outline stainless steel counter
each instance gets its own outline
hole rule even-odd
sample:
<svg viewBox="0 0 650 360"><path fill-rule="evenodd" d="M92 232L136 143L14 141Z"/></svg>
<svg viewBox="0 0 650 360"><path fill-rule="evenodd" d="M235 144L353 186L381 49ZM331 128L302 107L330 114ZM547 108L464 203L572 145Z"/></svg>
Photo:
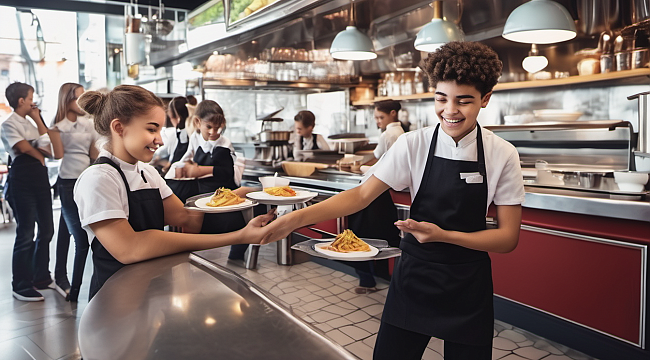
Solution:
<svg viewBox="0 0 650 360"><path fill-rule="evenodd" d="M523 206L529 208L540 209L606 217L650 222L650 196L646 195L632 196L611 196L607 194L584 191L534 187L526 185L526 197ZM297 177L288 177L291 181L292 186L308 189L322 194L331 196L338 192L350 189L358 185L362 177L358 175L334 175L318 173L314 176L305 178ZM244 173L245 178L251 181L256 181L258 176L269 175L269 172L251 171L247 169Z"/></svg>
<svg viewBox="0 0 650 360"><path fill-rule="evenodd" d="M208 261L211 250L191 254L183 253L126 266L111 277L84 310L79 327L79 346L84 359L317 359L356 359L339 345L333 343L299 319L253 284L231 271Z"/></svg>

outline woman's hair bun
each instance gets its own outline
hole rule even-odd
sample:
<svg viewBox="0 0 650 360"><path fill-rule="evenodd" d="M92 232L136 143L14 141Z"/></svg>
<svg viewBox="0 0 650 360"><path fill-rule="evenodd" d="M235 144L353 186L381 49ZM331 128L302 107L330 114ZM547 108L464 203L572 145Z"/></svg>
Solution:
<svg viewBox="0 0 650 360"><path fill-rule="evenodd" d="M97 115L101 110L104 106L107 100L108 96L107 94L104 94L98 91L86 91L78 98L77 103L81 109L91 115Z"/></svg>

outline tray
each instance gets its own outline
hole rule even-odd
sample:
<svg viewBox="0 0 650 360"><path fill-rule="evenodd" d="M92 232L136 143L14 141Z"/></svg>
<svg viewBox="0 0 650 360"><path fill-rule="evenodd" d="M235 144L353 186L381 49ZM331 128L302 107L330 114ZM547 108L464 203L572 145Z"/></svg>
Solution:
<svg viewBox="0 0 650 360"><path fill-rule="evenodd" d="M376 239L362 239L370 245L376 248L378 248L379 252L376 256L366 257L351 257L347 258L337 257L331 257L316 251L314 246L335 240L331 238L329 239L310 239L293 245L290 249L301 251L313 256L333 260L356 261L363 261L387 259L401 256L401 251L399 248L389 247L387 241Z"/></svg>

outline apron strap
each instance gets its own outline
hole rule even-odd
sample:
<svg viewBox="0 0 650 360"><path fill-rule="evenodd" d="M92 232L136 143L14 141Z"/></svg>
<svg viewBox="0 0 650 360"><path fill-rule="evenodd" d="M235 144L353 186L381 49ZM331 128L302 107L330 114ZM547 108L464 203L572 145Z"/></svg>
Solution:
<svg viewBox="0 0 650 360"><path fill-rule="evenodd" d="M123 172L118 165L109 158L104 156L100 156L102 157L97 158L94 164L96 165L101 164L107 164L111 166L116 169L122 178L125 184L127 195L130 191L130 188L127 180Z"/></svg>

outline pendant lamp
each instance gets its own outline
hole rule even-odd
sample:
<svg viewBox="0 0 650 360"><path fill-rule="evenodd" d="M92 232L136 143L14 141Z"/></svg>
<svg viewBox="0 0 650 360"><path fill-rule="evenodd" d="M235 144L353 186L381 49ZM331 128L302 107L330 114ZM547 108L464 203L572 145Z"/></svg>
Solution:
<svg viewBox="0 0 650 360"><path fill-rule="evenodd" d="M527 72L531 73L535 73L544 69L548 64L548 59L544 56L539 54L536 43L531 45L531 50L526 58L524 58L522 62L522 66Z"/></svg>
<svg viewBox="0 0 650 360"><path fill-rule="evenodd" d="M354 25L354 2L351 2L350 25L346 27L346 29L338 33L331 44L330 53L333 58L341 60L369 60L377 58L372 42L368 36L357 29Z"/></svg>
<svg viewBox="0 0 650 360"><path fill-rule="evenodd" d="M452 22L443 19L443 1L433 1L431 5L434 11L432 20L419 31L414 42L415 49L427 52L432 52L447 42L464 40L464 36L461 30Z"/></svg>
<svg viewBox="0 0 650 360"><path fill-rule="evenodd" d="M574 21L568 12L563 6L556 2L551 0L532 0L517 7L508 17L505 24L502 35L505 39L517 42L533 44L548 44L566 41L576 37L576 30Z"/></svg>

